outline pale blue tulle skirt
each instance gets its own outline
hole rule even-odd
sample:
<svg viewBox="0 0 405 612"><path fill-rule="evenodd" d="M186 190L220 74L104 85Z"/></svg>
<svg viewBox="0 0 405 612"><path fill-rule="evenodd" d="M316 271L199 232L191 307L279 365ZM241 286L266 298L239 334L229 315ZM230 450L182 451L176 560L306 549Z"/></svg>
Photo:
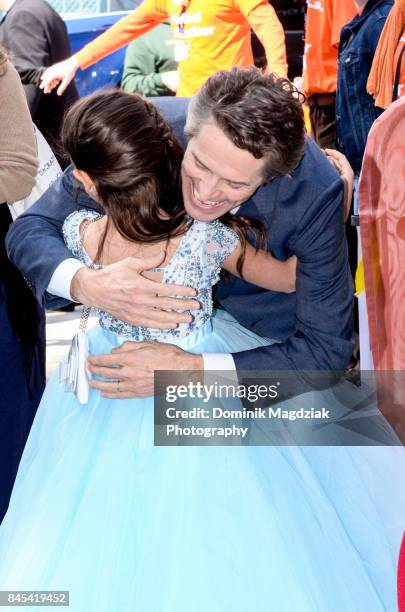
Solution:
<svg viewBox="0 0 405 612"><path fill-rule="evenodd" d="M400 447L153 447L153 399L108 401L92 389L89 404L83 407L59 386L57 372L47 386L21 463L8 513L0 531L0 590L69 590L70 612L393 612L396 608L395 581L397 556L405 524L404 449ZM196 337L183 341L183 347L200 352L235 351L254 347L266 342L242 328L222 312ZM107 353L119 340L97 327L91 331L91 353ZM51 608L26 607L27 611Z"/></svg>

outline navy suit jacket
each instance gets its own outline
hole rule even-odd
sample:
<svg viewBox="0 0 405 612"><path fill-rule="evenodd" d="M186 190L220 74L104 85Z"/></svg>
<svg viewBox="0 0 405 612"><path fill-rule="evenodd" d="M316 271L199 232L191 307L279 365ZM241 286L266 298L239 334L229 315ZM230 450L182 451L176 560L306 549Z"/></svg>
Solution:
<svg viewBox="0 0 405 612"><path fill-rule="evenodd" d="M241 214L257 217L268 228L268 249L280 260L294 254L298 257L296 294L284 294L261 289L234 277L217 285L218 302L243 325L262 336L280 340L277 344L234 354L237 370L292 370L298 372L304 370L338 370L346 366L352 351L352 311L353 287L349 269L343 219L343 183L335 170L314 142L308 138L302 160L292 175L275 179L259 189L240 209ZM22 271L40 301L46 299L45 292L54 271L63 260L72 256L63 243L61 228L64 220L69 213L82 207L97 209L98 205L82 190L77 190L76 197L72 198L73 179L68 169L62 178L57 181L29 211L15 221L9 233L7 242L9 257ZM170 123L177 137L184 142L184 124L187 100L162 98L154 100Z"/></svg>

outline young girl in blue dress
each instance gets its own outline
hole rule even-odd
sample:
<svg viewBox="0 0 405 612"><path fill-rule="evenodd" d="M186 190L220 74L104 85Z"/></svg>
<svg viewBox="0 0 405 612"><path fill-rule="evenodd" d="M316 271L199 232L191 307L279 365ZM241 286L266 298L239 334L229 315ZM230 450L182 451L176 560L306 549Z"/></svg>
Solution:
<svg viewBox="0 0 405 612"><path fill-rule="evenodd" d="M353 484L343 492L347 503L339 503L339 495L330 484L330 465L322 465L320 452L287 447L154 447L153 399L105 399L93 388L85 405L80 404L75 394L64 390L55 373L46 389L23 456L7 517L0 532L0 589L5 590L69 590L71 611L78 612L284 612L384 611L393 603L392 543L403 525L400 507L405 508L404 498L396 510L386 502L398 488L391 466L405 462L401 453L381 454L371 477L365 458L355 464L350 453L339 455L339 467ZM229 215L209 223L190 220L182 206L180 172L182 151L158 111L141 97L115 92L97 93L77 103L68 113L61 138L75 168L75 177L100 205L101 212L80 209L65 219L64 234L68 248L88 266L108 265L127 257L147 258L163 251L161 265L148 273L152 279L195 287L199 307L187 321L171 331L131 326L104 312L99 312L99 324L88 333L91 354L107 353L127 340L170 342L194 352L233 352L268 344L268 340L259 337L226 317L212 328L212 289L222 269L241 274L249 281L278 291L293 291L295 261L280 262L245 242L248 228L260 239L261 227ZM383 502L374 504L376 482Z"/></svg>

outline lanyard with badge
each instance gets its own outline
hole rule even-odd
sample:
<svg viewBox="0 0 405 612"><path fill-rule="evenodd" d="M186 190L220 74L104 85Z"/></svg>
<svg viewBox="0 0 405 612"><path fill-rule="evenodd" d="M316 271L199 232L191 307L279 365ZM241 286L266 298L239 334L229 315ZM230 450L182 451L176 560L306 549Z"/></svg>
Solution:
<svg viewBox="0 0 405 612"><path fill-rule="evenodd" d="M185 22L184 17L186 12L190 5L191 0L181 0L181 8L180 13L178 19L178 25L177 38L174 49L174 58L176 62L180 62L188 59L190 52L190 43L184 39L185 33Z"/></svg>

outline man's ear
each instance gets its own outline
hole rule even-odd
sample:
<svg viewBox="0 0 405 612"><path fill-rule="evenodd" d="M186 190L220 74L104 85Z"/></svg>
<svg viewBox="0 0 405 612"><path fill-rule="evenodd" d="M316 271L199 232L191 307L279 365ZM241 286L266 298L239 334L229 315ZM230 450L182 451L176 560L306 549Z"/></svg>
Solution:
<svg viewBox="0 0 405 612"><path fill-rule="evenodd" d="M72 172L77 181L82 185L87 194L94 198L96 193L96 189L93 181L87 173L81 170L74 168Z"/></svg>

